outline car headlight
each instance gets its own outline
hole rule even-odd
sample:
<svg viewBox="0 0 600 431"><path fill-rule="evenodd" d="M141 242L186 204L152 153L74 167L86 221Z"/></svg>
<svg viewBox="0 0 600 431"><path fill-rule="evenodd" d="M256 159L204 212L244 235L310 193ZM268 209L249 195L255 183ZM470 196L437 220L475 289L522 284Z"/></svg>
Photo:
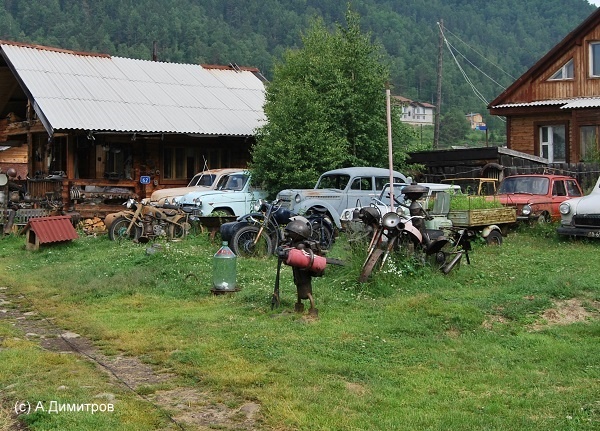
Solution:
<svg viewBox="0 0 600 431"><path fill-rule="evenodd" d="M564 202L560 204L559 208L559 212L563 215L568 215L571 211L571 207L569 203L565 202Z"/></svg>
<svg viewBox="0 0 600 431"><path fill-rule="evenodd" d="M532 209L530 205L524 205L522 209L522 213L524 216L528 216L532 213Z"/></svg>
<svg viewBox="0 0 600 431"><path fill-rule="evenodd" d="M348 221L351 219L350 214L353 212L349 210L344 210L341 215L339 220Z"/></svg>
<svg viewBox="0 0 600 431"><path fill-rule="evenodd" d="M193 198L193 202L197 207L201 207L202 205L202 200L199 198L195 198L194 200Z"/></svg>
<svg viewBox="0 0 600 431"><path fill-rule="evenodd" d="M294 199L296 203L300 203L302 199L301 195L299 194L298 193L295 197L295 199Z"/></svg>
<svg viewBox="0 0 600 431"><path fill-rule="evenodd" d="M254 212L258 212L260 211L262 206L265 202L263 199L258 199L258 200L254 202L253 207Z"/></svg>

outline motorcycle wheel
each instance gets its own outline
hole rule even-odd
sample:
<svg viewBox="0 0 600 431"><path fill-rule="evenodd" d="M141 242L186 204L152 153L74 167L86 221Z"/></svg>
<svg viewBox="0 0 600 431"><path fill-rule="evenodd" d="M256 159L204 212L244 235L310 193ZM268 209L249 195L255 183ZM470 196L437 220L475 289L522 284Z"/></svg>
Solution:
<svg viewBox="0 0 600 431"><path fill-rule="evenodd" d="M110 239L114 241L123 239L138 240L142 233L142 229L138 226L134 225L128 235L127 230L130 224L130 220L122 216L118 216L111 224L108 233Z"/></svg>
<svg viewBox="0 0 600 431"><path fill-rule="evenodd" d="M462 250L457 250L449 244L441 250L428 256L428 260L431 266L437 270L441 271L442 273L447 274L454 269L459 268L463 253Z"/></svg>
<svg viewBox="0 0 600 431"><path fill-rule="evenodd" d="M377 267L381 267L382 263L382 259L384 254L384 250L377 248L369 255L363 266L361 273L359 277L359 283L365 283L368 279L373 271Z"/></svg>
<svg viewBox="0 0 600 431"><path fill-rule="evenodd" d="M333 244L334 240L334 234L332 229L328 226L322 223L318 220L314 220L311 224L311 239L319 243L322 250L329 250Z"/></svg>
<svg viewBox="0 0 600 431"><path fill-rule="evenodd" d="M185 237L190 231L191 227L190 223L187 222L185 216L180 216L173 221L173 223L170 223L168 229L168 235L169 239L181 239Z"/></svg>
<svg viewBox="0 0 600 431"><path fill-rule="evenodd" d="M237 256L244 257L266 257L274 253L274 247L270 237L264 229L257 241L257 236L260 228L256 226L245 226L238 230L233 236L231 246L232 250Z"/></svg>

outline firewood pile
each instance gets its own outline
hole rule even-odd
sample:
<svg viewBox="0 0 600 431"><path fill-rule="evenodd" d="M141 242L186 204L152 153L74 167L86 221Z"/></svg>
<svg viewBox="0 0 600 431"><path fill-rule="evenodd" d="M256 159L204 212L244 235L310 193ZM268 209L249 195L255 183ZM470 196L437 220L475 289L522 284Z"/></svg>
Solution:
<svg viewBox="0 0 600 431"><path fill-rule="evenodd" d="M85 219L81 222L83 231L87 235L92 235L103 234L107 232L106 226L102 219L98 217L89 218Z"/></svg>

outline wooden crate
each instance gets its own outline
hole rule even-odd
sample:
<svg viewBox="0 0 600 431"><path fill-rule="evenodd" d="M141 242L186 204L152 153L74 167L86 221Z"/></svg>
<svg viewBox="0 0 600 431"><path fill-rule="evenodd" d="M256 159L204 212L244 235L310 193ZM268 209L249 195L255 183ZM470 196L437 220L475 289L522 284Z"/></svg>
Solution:
<svg viewBox="0 0 600 431"><path fill-rule="evenodd" d="M513 207L504 207L500 208L482 209L460 210L456 210L448 212L448 218L452 221L454 226L464 226L468 227L475 226L484 226L494 224L499 224L512 223L516 222L516 209Z"/></svg>

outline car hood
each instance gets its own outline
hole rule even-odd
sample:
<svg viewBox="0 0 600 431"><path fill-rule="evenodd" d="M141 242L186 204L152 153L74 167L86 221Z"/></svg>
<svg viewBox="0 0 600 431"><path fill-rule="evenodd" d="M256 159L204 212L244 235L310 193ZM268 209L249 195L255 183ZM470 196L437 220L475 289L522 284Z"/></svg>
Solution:
<svg viewBox="0 0 600 431"><path fill-rule="evenodd" d="M162 199L167 198L178 196L182 196L188 193L192 192L196 192L207 191L211 188L204 186L195 186L189 187L185 186L187 187L168 188L157 190L152 193L150 200L152 202L158 201Z"/></svg>
<svg viewBox="0 0 600 431"><path fill-rule="evenodd" d="M519 193L515 194L499 194L493 197L499 202L504 205L520 205L541 203L549 201L549 199L547 196L527 194L523 193Z"/></svg>
<svg viewBox="0 0 600 431"><path fill-rule="evenodd" d="M179 198L178 203L183 204L194 204L194 200L199 198L203 200L218 196L223 198L223 200L234 198L233 197L237 194L242 192L230 190L207 190L209 191L194 192L188 193L184 195Z"/></svg>
<svg viewBox="0 0 600 431"><path fill-rule="evenodd" d="M590 195L571 199L567 201L573 209L574 213L579 214L596 214L600 213L600 193L596 193Z"/></svg>
<svg viewBox="0 0 600 431"><path fill-rule="evenodd" d="M339 189L287 189L279 192L278 196L282 197L289 196L295 196L297 193L305 197L317 196L321 198L329 196L337 196L342 195L343 191Z"/></svg>

